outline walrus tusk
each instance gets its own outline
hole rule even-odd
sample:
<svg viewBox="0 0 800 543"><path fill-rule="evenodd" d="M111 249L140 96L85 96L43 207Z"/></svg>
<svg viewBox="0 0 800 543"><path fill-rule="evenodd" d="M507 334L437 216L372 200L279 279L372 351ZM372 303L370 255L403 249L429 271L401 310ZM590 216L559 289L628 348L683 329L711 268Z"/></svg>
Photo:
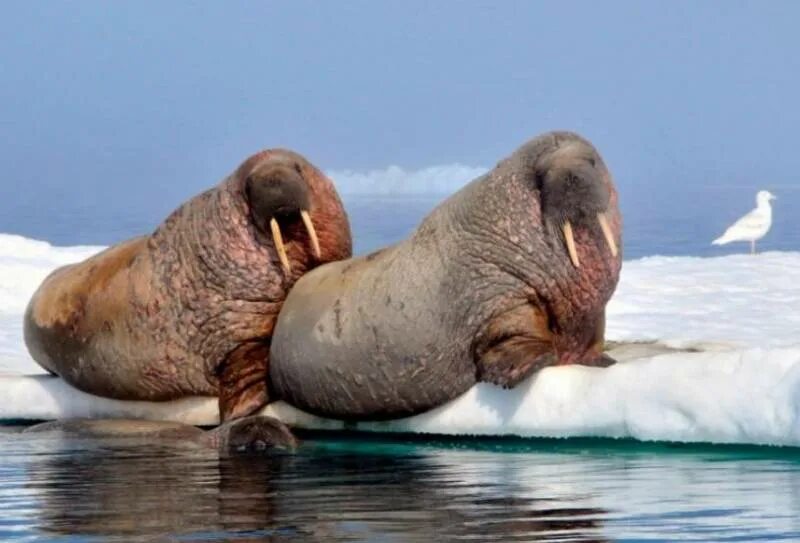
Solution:
<svg viewBox="0 0 800 543"><path fill-rule="evenodd" d="M606 215L603 211L602 213L598 213L597 218L602 230L606 241L610 249L612 256L616 257L618 252L617 246L611 229Z"/></svg>
<svg viewBox="0 0 800 543"><path fill-rule="evenodd" d="M291 273L291 269L279 225L276 219L273 217L270 221L270 225L275 246L284 270L287 276Z"/></svg>
<svg viewBox="0 0 800 543"><path fill-rule="evenodd" d="M567 221L563 224L562 228L570 258L573 264L577 269L580 265L578 257L574 240L573 232L571 223Z"/></svg>
<svg viewBox="0 0 800 543"><path fill-rule="evenodd" d="M313 223L307 210L301 210L301 216L309 235L312 247L313 254L318 261L321 257L321 252L317 234L314 227Z"/></svg>

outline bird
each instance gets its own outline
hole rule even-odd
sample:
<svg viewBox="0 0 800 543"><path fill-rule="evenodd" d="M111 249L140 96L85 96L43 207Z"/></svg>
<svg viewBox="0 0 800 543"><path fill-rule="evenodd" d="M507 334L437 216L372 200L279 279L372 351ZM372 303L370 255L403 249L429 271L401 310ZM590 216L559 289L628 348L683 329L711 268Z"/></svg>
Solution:
<svg viewBox="0 0 800 543"><path fill-rule="evenodd" d="M713 241L712 245L721 245L736 241L750 241L751 249L751 254L755 254L755 242L763 237L770 229L772 222L772 210L770 202L777 198L767 190L760 190L756 196L756 208L752 210L738 220L725 231L723 235Z"/></svg>

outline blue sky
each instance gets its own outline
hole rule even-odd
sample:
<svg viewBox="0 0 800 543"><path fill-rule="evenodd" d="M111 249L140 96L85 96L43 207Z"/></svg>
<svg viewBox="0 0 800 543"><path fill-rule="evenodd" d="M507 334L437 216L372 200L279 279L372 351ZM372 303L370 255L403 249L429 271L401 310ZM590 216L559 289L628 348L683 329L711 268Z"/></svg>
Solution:
<svg viewBox="0 0 800 543"><path fill-rule="evenodd" d="M3 2L0 23L0 214L15 204L72 207L147 201L168 208L219 180L248 155L262 147L285 146L296 149L325 169L368 169L397 164L409 169L454 162L489 167L531 136L550 129L573 129L590 138L605 156L621 188L633 194L669 187L719 183L774 186L797 184L800 80L800 3L794 2L401 2Z"/></svg>

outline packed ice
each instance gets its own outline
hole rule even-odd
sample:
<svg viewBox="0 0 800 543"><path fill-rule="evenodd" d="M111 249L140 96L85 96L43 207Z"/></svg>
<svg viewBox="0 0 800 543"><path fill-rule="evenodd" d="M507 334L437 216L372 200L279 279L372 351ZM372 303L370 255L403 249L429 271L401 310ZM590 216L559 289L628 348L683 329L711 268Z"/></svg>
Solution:
<svg viewBox="0 0 800 543"><path fill-rule="evenodd" d="M619 363L607 369L566 366L545 369L510 391L481 383L446 405L417 416L395 421L347 423L346 428L373 431L474 435L513 435L527 437L590 436L690 442L738 443L800 446L800 282L795 271L800 268L800 253L772 252L708 258L655 256L625 262L618 288L608 307L607 337ZM161 403L115 401L85 394L48 375L28 357L22 338L22 317L29 298L43 278L57 266L87 258L101 247L59 247L14 235L0 235L0 420L35 420L75 417L134 417L182 421L195 424L217 423L217 404L214 398L193 398ZM313 417L278 401L264 410L297 427L324 429L344 428L345 423Z"/></svg>

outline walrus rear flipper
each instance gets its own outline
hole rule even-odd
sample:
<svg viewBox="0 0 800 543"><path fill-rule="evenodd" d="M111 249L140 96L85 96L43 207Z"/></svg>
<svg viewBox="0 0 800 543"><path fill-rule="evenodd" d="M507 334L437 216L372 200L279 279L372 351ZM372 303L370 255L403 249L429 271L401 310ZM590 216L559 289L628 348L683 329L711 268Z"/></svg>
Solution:
<svg viewBox="0 0 800 543"><path fill-rule="evenodd" d="M268 401L267 375L269 352L269 344L261 342L254 342L241 345L231 352L218 370L219 384L219 409L221 422L227 421L251 415L266 405Z"/></svg>

